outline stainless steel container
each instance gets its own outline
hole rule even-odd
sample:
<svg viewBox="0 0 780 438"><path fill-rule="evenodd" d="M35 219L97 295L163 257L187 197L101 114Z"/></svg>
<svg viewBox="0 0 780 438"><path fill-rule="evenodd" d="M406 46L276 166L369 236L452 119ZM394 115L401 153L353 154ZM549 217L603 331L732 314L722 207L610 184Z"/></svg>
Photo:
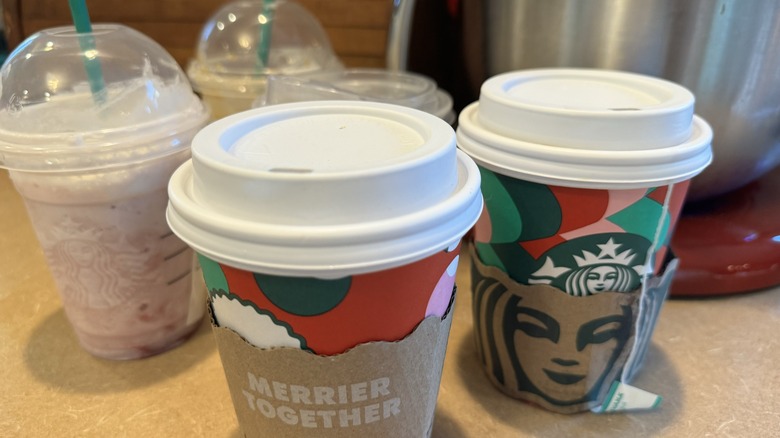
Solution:
<svg viewBox="0 0 780 438"><path fill-rule="evenodd" d="M545 67L583 67L625 70L667 78L688 87L697 96L696 111L713 126L715 161L709 169L694 179L689 199L704 199L735 189L759 177L780 163L780 0L461 0L461 9L465 67L469 83L475 91L487 77L511 70ZM399 19L409 15L397 14Z"/></svg>

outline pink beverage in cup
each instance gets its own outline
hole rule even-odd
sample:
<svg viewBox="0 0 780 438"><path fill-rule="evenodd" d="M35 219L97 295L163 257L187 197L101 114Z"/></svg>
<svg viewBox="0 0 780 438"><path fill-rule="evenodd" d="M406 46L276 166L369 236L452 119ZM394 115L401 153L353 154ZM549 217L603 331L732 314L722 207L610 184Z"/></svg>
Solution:
<svg viewBox="0 0 780 438"><path fill-rule="evenodd" d="M134 359L162 352L183 342L197 326L204 313L205 296L193 291L191 274L193 257L191 250L169 230L165 218L168 179L176 168L190 157L189 142L209 116L173 59L163 48L137 31L118 25L95 25L92 35L97 55L82 51L80 41L83 36L71 28L54 28L33 35L12 54L2 70L2 106L0 110L0 165L10 170L10 177L23 199L58 289L67 316L83 348L96 356L111 359ZM102 90L91 90L85 62L98 62L104 85Z"/></svg>

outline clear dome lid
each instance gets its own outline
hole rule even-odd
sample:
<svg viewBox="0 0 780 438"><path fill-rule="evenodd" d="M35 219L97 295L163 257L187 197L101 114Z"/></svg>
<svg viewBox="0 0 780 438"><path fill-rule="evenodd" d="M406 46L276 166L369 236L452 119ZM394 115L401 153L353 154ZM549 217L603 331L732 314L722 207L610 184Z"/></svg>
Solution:
<svg viewBox="0 0 780 438"><path fill-rule="evenodd" d="M261 94L265 91L266 77L273 74L293 75L325 70L342 69L341 64L332 49L327 35L318 20L306 9L293 1L283 0L247 0L229 3L217 11L205 25L201 32L195 59L190 62L188 73L195 89L201 92L240 96Z"/></svg>
<svg viewBox="0 0 780 438"><path fill-rule="evenodd" d="M192 90L186 76L172 57L157 43L135 30L117 24L95 24L91 33L79 35L72 26L44 30L29 37L12 52L0 71L0 167L23 170L54 170L92 168L172 153L187 145L179 136L201 127L209 115Z"/></svg>
<svg viewBox="0 0 780 438"><path fill-rule="evenodd" d="M452 99L446 91L438 89L435 81L423 75L406 72L401 72L378 69L346 69L341 71L324 71L302 75L298 77L271 76L265 96L256 101L256 106L311 100L359 100L389 103L413 108L428 112L446 120L452 109Z"/></svg>

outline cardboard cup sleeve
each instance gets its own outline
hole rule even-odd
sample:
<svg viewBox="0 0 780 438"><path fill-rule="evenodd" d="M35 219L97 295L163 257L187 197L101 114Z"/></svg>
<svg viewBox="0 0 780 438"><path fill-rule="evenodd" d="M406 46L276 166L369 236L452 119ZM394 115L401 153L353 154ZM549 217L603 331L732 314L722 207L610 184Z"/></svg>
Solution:
<svg viewBox="0 0 780 438"><path fill-rule="evenodd" d="M677 263L673 260L661 276L648 278L645 288L627 292L603 292L587 296L573 296L546 284L526 285L514 281L502 270L482 263L471 246L473 309L476 345L483 368L490 382L503 393L558 413L574 413L601 407L614 381L626 382L634 377L641 364Z"/></svg>
<svg viewBox="0 0 780 438"><path fill-rule="evenodd" d="M264 349L252 346L231 329L212 325L239 424L246 437L400 437L417 437L430 436L443 364L452 317L450 312L443 317L432 316L425 318L413 332L400 341L390 342L381 341L361 344L341 354L324 357L301 349L287 347Z"/></svg>

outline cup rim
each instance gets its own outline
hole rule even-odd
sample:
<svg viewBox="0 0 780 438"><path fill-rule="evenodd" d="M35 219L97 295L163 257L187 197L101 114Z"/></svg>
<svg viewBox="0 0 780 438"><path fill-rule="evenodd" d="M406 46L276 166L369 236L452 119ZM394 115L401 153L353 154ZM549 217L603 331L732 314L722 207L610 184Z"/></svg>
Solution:
<svg viewBox="0 0 780 438"><path fill-rule="evenodd" d="M257 176L270 180L307 181L313 178L307 174L276 172L248 167L238 158L226 156L221 143L227 135L235 135L242 130L258 126L253 124L260 120L266 123L272 123L279 118L329 114L323 111L337 111L344 109L361 115L380 116L386 112L388 107L394 108L393 115L410 126L431 136L428 142L443 144L448 142L441 131L428 128L425 123L417 122L412 115L434 119L437 116L418 110L381 103L357 101L318 101L282 104L252 109L241 113L231 115L216 121L200 130L193 141L193 157L199 164L246 177ZM426 150L407 155L403 161L385 163L378 167L349 169L350 171L318 173L316 178L324 180L349 178L353 179L381 173L396 172L419 164L420 160L429 161L439 157L447 152L444 147L433 150Z"/></svg>
<svg viewBox="0 0 780 438"><path fill-rule="evenodd" d="M67 26L59 26L40 30L38 33L45 35L50 35L60 37L71 37L75 39L81 38L86 35L96 36L109 34L114 32L131 30L129 31L138 32L130 27L117 23L94 23L92 26L92 31L81 33L77 31L73 25Z"/></svg>
<svg viewBox="0 0 780 438"><path fill-rule="evenodd" d="M491 100L495 100L509 107L522 108L535 111L568 116L572 115L577 116L590 115L624 119L640 117L644 115L663 114L672 111L678 111L692 106L695 98L691 91L679 84L663 79L624 71L586 68L550 68L548 69L530 69L500 74L490 78L482 84L480 98L484 92ZM548 79L566 78L579 79L608 79L610 83L615 83L636 86L647 92L653 91L660 93L666 92L672 96L663 105L659 104L652 107L643 108L642 113L627 111L588 109L560 108L549 106L542 106L512 99L505 94L507 84L515 84L525 80L534 80L535 78Z"/></svg>
<svg viewBox="0 0 780 438"><path fill-rule="evenodd" d="M169 202L166 215L169 226L181 239L195 250L218 262L243 270L279 275L334 278L383 270L411 263L434 254L460 240L476 222L483 209L479 173L476 163L461 151L456 151L460 170L459 187L446 201L399 217L359 224L342 224L316 227L279 224L265 224L214 213L204 214L192 194L192 160L187 161L174 172L169 183ZM337 253L353 251L352 256Z"/></svg>
<svg viewBox="0 0 780 438"><path fill-rule="evenodd" d="M572 148L621 150L629 146L635 149L650 149L668 147L681 143L690 136L695 98L689 90L678 84L655 77L614 70L563 68L521 70L500 74L487 79L481 87L479 101L481 110L478 117L482 125L499 134L526 141Z"/></svg>
<svg viewBox="0 0 780 438"><path fill-rule="evenodd" d="M178 169L170 180L168 218L171 229L193 248L214 259L239 268L280 275L332 277L389 269L427 256L459 240L477 220L482 210L479 170L473 160L455 147L455 134L448 124L432 114L410 108L374 102L340 101L319 101L282 104L251 110L219 120L206 127L194 138L192 159ZM388 130L388 142L378 144L381 159L376 159L372 148L366 158L347 155L370 140L378 128ZM297 165L306 166L315 163L309 173L271 172L279 165ZM286 146L290 138L304 143L290 154ZM247 147L246 153L260 158L247 161L245 156L232 150ZM335 152L344 157L316 167ZM294 136L302 128L312 129L305 137ZM312 153L306 160L295 159L298 153ZM335 122L348 129L343 136ZM321 119L308 116L336 116Z"/></svg>
<svg viewBox="0 0 780 438"><path fill-rule="evenodd" d="M515 139L493 132L482 125L478 118L479 102L473 102L460 113L457 134L458 146L483 166L503 174L540 183L572 187L595 188L628 188L649 187L678 182L689 179L703 171L712 162L712 129L701 117L694 116L693 133L685 142L671 147L655 149L621 150L590 150L577 147L570 148L533 143Z"/></svg>

